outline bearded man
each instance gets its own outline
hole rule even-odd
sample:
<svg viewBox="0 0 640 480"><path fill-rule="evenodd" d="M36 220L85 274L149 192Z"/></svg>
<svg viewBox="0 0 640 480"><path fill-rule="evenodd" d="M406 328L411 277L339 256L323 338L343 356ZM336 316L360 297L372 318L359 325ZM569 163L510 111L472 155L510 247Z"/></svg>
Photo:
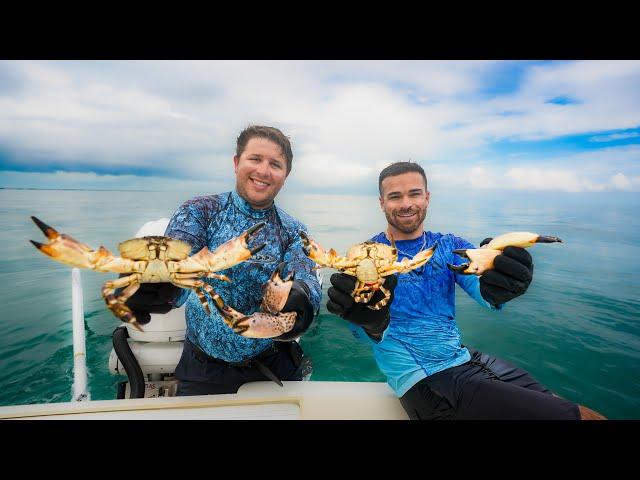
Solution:
<svg viewBox="0 0 640 480"><path fill-rule="evenodd" d="M371 240L389 245L394 238L399 260L414 257L420 251L437 246L428 264L407 273L386 277L383 287L391 293L391 299L379 310L368 309L367 304L355 302L350 293L354 290L355 277L340 273L332 274L327 309L349 321L349 326L355 337L371 345L378 366L384 374L411 419L604 419L601 415L587 408L556 396L525 371L500 359L464 346L455 319L455 287L456 283L480 305L494 311L501 310L505 303L525 293L532 279L533 265L531 255L523 248L508 246L494 259L494 268L481 276L467 275L449 265L457 266L465 261L455 250L476 248L469 242L455 235L424 231L424 223L430 199L425 172L420 165L410 162L397 162L385 168L379 176L380 205L388 222L387 230L374 236ZM373 305L385 297L379 289L367 303ZM492 239L485 239L480 245L487 243Z"/></svg>

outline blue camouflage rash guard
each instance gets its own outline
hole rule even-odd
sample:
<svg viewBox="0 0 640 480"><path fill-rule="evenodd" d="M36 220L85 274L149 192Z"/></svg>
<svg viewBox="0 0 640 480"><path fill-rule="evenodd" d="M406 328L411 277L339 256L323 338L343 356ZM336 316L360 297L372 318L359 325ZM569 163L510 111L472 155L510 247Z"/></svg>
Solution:
<svg viewBox="0 0 640 480"><path fill-rule="evenodd" d="M462 364L470 360L470 353L461 343L461 335L455 321L455 283L481 305L492 310L498 310L502 307L493 308L480 294L479 276L471 275L461 275L449 269L447 263L458 265L467 261L452 252L456 249L477 248L464 239L448 234L426 232L416 240L397 240L398 261L415 256L424 244L425 249L438 244L433 257L424 266L410 272L398 275L398 283L394 291L394 299L390 307L390 322L380 341L375 343L359 326L348 324L356 339L372 345L376 363L399 398L420 380L442 370ZM389 245L389 241L384 233L380 233L370 240Z"/></svg>
<svg viewBox="0 0 640 480"><path fill-rule="evenodd" d="M233 267L215 273L228 276L231 282L202 278L220 295L227 305L244 314L249 315L259 310L264 286L280 262L287 262L282 275L296 274L294 278L306 284L314 311L318 310L321 297L321 289L317 278L312 268L315 264L303 252L299 231L307 231L305 226L275 205L263 210L254 210L236 191L194 198L183 203L170 220L165 235L184 241L192 246L191 256L206 246L212 252L223 243L239 235L259 222L266 222L265 226L253 236L249 243L250 249L265 242L265 247L249 259ZM270 346L274 340L246 338L235 333L226 325L211 298L207 295L212 314L208 315L204 310L196 293L185 288L174 306L179 307L186 302L186 338L211 356L230 362L240 362L255 356Z"/></svg>

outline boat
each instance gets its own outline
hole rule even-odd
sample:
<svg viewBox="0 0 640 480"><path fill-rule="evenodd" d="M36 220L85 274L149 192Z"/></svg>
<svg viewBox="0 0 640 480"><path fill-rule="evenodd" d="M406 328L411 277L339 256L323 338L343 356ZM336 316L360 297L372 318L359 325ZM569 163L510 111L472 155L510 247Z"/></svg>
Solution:
<svg viewBox="0 0 640 480"><path fill-rule="evenodd" d="M126 380L119 382L115 398L111 400L91 400L87 378L82 285L80 270L73 267L71 275L74 364L74 378L71 401L59 403L43 403L0 407L0 419L123 419L206 419L231 420L266 419L279 420L291 419L306 420L403 420L409 418L391 388L383 382L340 382L310 381L310 373L301 381L282 381L282 387L271 381L246 383L234 394L227 394L175 397L177 383L174 372L182 351L186 330L184 306L172 310L166 314L153 314L143 333L124 323L113 333L113 347L108 358L108 369L114 375L126 376ZM163 218L145 223L134 236L163 235L169 220Z"/></svg>

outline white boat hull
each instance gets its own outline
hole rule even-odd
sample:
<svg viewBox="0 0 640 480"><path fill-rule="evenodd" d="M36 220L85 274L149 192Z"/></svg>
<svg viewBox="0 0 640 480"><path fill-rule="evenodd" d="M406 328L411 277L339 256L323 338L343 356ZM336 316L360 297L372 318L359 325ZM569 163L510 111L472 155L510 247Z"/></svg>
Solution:
<svg viewBox="0 0 640 480"><path fill-rule="evenodd" d="M390 387L385 383L363 382L297 382L285 381L282 388L272 382L254 382L243 385L236 394L148 398L25 405L0 407L0 419L110 419L130 420L135 419L189 419L200 420L225 419L324 420L407 420L408 416Z"/></svg>

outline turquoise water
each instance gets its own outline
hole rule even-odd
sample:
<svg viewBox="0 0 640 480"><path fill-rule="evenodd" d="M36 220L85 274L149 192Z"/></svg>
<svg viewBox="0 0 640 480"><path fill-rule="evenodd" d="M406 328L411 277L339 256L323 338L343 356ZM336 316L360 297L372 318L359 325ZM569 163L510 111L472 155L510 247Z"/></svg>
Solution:
<svg viewBox="0 0 640 480"><path fill-rule="evenodd" d="M566 243L534 246L531 250L535 263L534 279L527 294L509 303L502 313L484 310L458 289L458 320L464 343L518 364L559 395L594 408L613 419L640 419L640 233L639 225L640 197L636 194L566 194L433 191L426 225L429 230L454 233L478 244L483 238L510 231L525 230L560 236ZM0 280L3 287L0 296L0 405L70 401L72 385L71 269L48 259L34 249L28 240L43 241L43 236L28 216L35 215L59 230L94 247L102 245L116 252L118 242L131 237L145 221L169 216L184 199L202 192L139 192L0 190ZM278 203L308 225L313 236L324 246L344 252L346 247L384 229L385 223L375 196L295 195L282 191ZM355 342L341 319L328 313L325 306L330 270L323 270L325 297L320 316L300 342L314 361L313 381L383 381L368 347ZM116 384L124 378L110 375L107 366L112 332L120 323L105 309L99 287L111 275L82 270L90 391L92 400L115 399Z"/></svg>

